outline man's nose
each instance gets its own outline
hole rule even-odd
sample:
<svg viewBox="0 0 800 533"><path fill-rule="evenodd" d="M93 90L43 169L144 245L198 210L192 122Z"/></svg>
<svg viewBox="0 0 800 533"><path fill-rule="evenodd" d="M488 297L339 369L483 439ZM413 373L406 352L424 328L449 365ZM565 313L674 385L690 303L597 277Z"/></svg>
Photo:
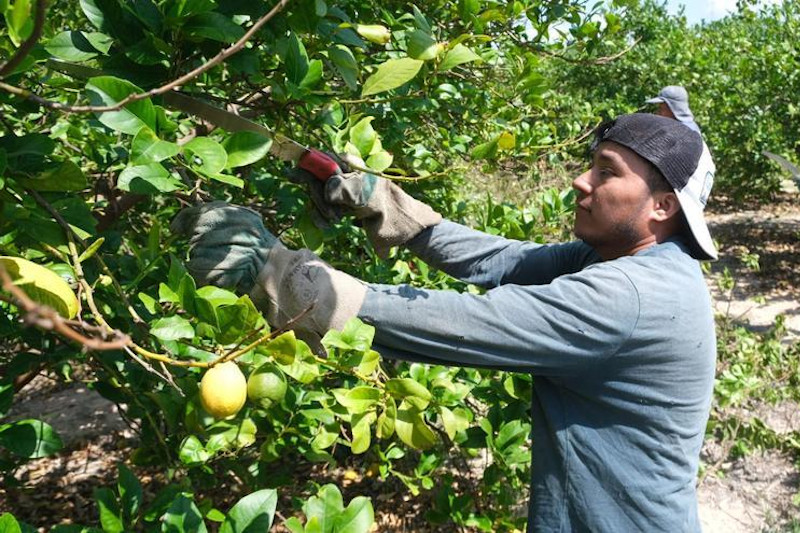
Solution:
<svg viewBox="0 0 800 533"><path fill-rule="evenodd" d="M590 181L591 173L591 169L586 171L573 180L572 185L575 190L580 193L584 195L590 194L592 190L592 186Z"/></svg>

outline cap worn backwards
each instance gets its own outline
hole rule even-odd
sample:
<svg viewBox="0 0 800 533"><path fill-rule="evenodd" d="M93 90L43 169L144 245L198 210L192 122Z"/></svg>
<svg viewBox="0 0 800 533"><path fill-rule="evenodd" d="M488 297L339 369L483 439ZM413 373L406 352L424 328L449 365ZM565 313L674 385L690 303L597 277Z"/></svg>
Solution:
<svg viewBox="0 0 800 533"><path fill-rule="evenodd" d="M637 113L621 116L596 128L592 151L600 143L606 141L614 142L628 148L647 161L660 171L677 195L694 241L693 252L694 257L705 260L717 258L717 253L703 216L703 212L713 181L713 174L706 171L707 165L700 164L703 157L710 157L699 134L673 119L652 114Z"/></svg>

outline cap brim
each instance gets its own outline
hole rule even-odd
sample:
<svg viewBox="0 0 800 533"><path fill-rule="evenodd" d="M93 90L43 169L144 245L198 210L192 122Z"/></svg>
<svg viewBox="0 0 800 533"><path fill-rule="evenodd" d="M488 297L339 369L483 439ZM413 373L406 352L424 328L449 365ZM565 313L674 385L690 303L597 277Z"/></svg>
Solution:
<svg viewBox="0 0 800 533"><path fill-rule="evenodd" d="M704 218L703 207L697 199L697 193L692 194L687 190L691 184L687 184L682 191L675 191L696 246L696 258L700 260L715 260L719 257L717 251Z"/></svg>
<svg viewBox="0 0 800 533"><path fill-rule="evenodd" d="M656 97L646 100L646 103L650 104L661 103L665 102L665 99L661 97Z"/></svg>

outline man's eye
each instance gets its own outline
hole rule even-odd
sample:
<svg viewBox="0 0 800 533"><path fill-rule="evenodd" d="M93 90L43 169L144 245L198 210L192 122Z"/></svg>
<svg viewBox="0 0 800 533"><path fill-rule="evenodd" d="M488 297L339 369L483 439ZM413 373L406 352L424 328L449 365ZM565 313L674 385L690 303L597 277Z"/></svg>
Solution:
<svg viewBox="0 0 800 533"><path fill-rule="evenodd" d="M613 172L608 168L600 168L598 171L600 177L603 178L607 178L613 175Z"/></svg>

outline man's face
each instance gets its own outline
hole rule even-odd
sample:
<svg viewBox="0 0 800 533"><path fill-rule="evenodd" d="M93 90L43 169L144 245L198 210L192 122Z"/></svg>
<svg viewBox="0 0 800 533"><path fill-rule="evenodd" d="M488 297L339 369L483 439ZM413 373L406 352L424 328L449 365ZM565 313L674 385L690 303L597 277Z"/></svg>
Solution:
<svg viewBox="0 0 800 533"><path fill-rule="evenodd" d="M675 115L670 108L666 102L660 102L658 108L655 113L656 115L663 116L669 118L675 119Z"/></svg>
<svg viewBox="0 0 800 533"><path fill-rule="evenodd" d="M613 142L602 142L595 151L591 168L573 181L573 187L577 193L574 234L596 249L601 256L607 259L631 254L652 243L651 217L654 205L654 199L645 179L651 170L648 162L629 149Z"/></svg>

